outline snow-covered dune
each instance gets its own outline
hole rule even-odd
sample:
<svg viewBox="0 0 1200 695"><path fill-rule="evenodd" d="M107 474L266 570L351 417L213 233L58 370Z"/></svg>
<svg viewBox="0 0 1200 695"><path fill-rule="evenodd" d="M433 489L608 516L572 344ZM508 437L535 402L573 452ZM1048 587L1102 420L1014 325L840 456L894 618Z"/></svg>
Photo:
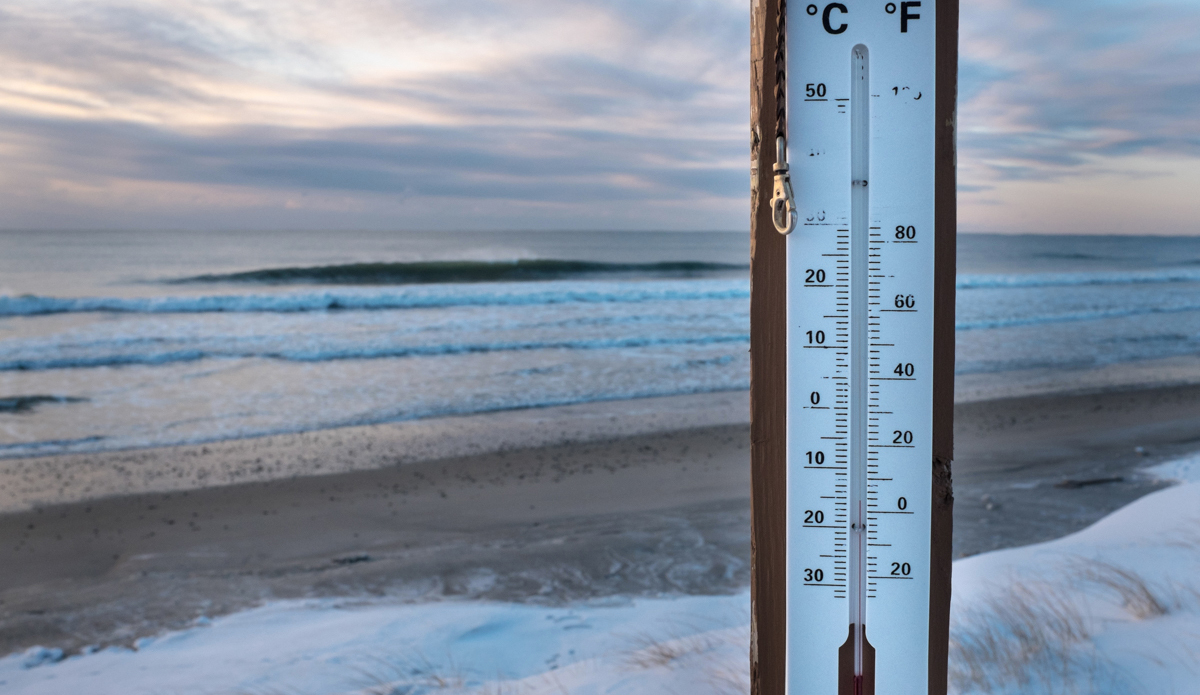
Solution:
<svg viewBox="0 0 1200 695"><path fill-rule="evenodd" d="M0 690L15 695L42 693L136 694L295 693L571 693L736 693L747 691L748 594L621 600L561 607L449 601L404 605L362 601L283 601L213 620L202 619L193 628L138 642L135 649L110 649L66 657L55 651L36 648L0 659ZM1199 456L1158 466L1152 473L1181 483L1145 497L1073 535L1047 543L984 554L956 562L951 663L952 690L962 693L1200 693L1200 460Z"/></svg>
<svg viewBox="0 0 1200 695"><path fill-rule="evenodd" d="M1200 455L1158 466L1149 473L1182 483L1141 498L1079 532L1052 542L988 553L959 561L954 564L951 670L952 686L959 692L1020 693L1200 693Z"/></svg>

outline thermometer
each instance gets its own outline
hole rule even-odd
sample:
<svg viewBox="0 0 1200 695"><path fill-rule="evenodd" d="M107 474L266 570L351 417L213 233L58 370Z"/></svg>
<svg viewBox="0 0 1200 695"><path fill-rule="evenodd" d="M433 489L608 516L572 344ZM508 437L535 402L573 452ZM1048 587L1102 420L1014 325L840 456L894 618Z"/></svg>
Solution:
<svg viewBox="0 0 1200 695"><path fill-rule="evenodd" d="M786 689L793 695L903 695L930 693L931 645L931 608L948 589L937 584L933 526L935 519L935 374L952 374L952 363L935 365L935 344L945 313L935 310L936 274L954 266L938 256L954 249L939 240L939 162L938 89L954 89L938 79L938 0L903 2L847 1L786 4L786 161L791 173L793 229L786 238L787 358L786 399Z"/></svg>

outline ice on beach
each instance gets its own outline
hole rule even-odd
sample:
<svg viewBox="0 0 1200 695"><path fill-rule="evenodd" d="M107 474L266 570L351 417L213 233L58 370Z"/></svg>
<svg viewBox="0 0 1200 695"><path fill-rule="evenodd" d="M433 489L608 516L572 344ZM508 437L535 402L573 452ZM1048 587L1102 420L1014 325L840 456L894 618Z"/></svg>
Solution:
<svg viewBox="0 0 1200 695"><path fill-rule="evenodd" d="M1191 455L1173 460L1144 469L1144 473L1160 479L1182 483L1195 483L1200 482L1200 452Z"/></svg>
<svg viewBox="0 0 1200 695"><path fill-rule="evenodd" d="M21 656L21 665L25 668L31 668L48 663L56 663L62 660L65 656L63 650L59 648L48 648L39 646L35 646L26 650Z"/></svg>
<svg viewBox="0 0 1200 695"><path fill-rule="evenodd" d="M6 693L197 693L485 693L745 693L748 688L748 592L735 595L611 600L560 607L457 601L402 605L373 601L319 600L278 602L216 619L200 618L192 628L139 641L135 649L112 648L64 657L54 650L35 648L0 659L0 690ZM1199 454L1148 469L1148 474L1182 483L1144 497L1075 534L1047 543L978 555L955 562L951 662L952 693L1200 693L1200 493Z"/></svg>

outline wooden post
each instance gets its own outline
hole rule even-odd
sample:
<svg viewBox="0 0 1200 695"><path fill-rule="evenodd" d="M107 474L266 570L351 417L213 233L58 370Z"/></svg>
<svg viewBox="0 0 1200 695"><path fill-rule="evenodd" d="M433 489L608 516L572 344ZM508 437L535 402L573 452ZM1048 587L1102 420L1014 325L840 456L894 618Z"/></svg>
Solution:
<svg viewBox="0 0 1200 695"><path fill-rule="evenodd" d="M786 539L786 261L785 238L774 229L770 214L776 130L775 66L777 16L781 0L752 0L751 9L751 342L751 460L752 504L750 677L752 695L785 695ZM936 239L933 431L933 480L929 644L929 695L945 695L947 688L948 635L951 580L953 416L956 200L956 135L958 0L937 0L937 133L935 171L935 235Z"/></svg>
<svg viewBox="0 0 1200 695"><path fill-rule="evenodd" d="M776 23L780 0L752 0L751 51L751 115L752 137L751 166L751 426L752 534L750 675L752 695L783 695L785 688L785 645L786 587L785 548L786 472L785 449L786 401L786 266L785 239L772 225L770 199L772 192L776 123L775 75Z"/></svg>
<svg viewBox="0 0 1200 695"><path fill-rule="evenodd" d="M935 241L936 245L934 291L933 457L930 564L929 695L944 695L947 691L948 636L950 611L952 558L953 494L952 484L955 344L954 328L956 273L956 130L959 0L937 0L936 77L937 82L935 164Z"/></svg>

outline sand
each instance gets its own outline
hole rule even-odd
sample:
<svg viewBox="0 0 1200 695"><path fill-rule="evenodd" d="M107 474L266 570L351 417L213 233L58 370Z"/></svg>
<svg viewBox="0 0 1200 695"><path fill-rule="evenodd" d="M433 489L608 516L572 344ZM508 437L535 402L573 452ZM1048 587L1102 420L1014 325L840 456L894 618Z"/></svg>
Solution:
<svg viewBox="0 0 1200 695"><path fill-rule="evenodd" d="M552 603L609 596L739 592L749 581L749 504L747 394L738 392L576 406L344 429L202 445L0 462L0 654L37 644L74 650L88 644L130 644L135 638L276 598L365 595L417 601L458 597ZM977 388L956 407L956 554L960 556L1060 537L1163 485L1137 473L1137 469L1200 446L1200 389L1184 364L1168 383L1146 384L1128 373L1093 374L1075 381L1083 390L1044 392L1025 384Z"/></svg>
<svg viewBox="0 0 1200 695"><path fill-rule="evenodd" d="M117 495L178 491L317 475L326 475L499 451L613 439L650 433L732 424L749 424L748 394L742 391L528 409L351 427L171 447L26 458L0 459L0 514Z"/></svg>
<svg viewBox="0 0 1200 695"><path fill-rule="evenodd" d="M746 426L732 425L410 464L375 470L228 486L197 491L134 495L0 516L0 563L6 568L1 585L0 652L33 643L75 646L135 638L161 628L255 604L266 598L364 594L416 599L456 596L553 602L616 594L697 593L731 591L747 583L748 492Z"/></svg>

